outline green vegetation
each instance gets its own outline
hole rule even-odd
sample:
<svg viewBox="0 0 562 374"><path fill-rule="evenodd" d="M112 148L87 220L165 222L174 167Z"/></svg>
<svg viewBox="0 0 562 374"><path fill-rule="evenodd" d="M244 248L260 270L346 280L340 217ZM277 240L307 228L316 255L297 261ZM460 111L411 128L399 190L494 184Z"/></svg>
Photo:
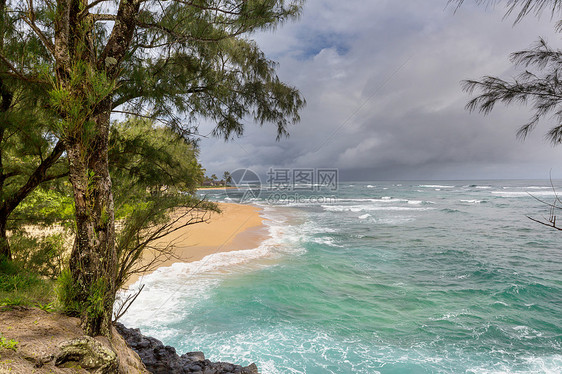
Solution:
<svg viewBox="0 0 562 374"><path fill-rule="evenodd" d="M154 3L140 0L119 0L115 6L105 6L112 1L69 0L24 2L13 0L0 0L0 256L16 263L48 280L59 276L58 292L63 309L80 316L87 335L110 334L111 315L116 292L131 273L138 270L136 262L148 244L180 227L204 221L206 212L217 207L198 200L193 193L203 179L202 169L197 160L197 119L204 117L215 122L214 135L227 139L244 134L244 122L251 118L260 125L271 123L276 126L278 138L288 134L288 126L299 120L299 112L305 103L298 90L283 83L276 75L275 66L248 36L257 31L271 29L299 15L303 1L171 1ZM55 225L64 233L39 240L28 228ZM130 116L124 123L111 123L111 114L118 112ZM74 246L64 242L66 234L74 239ZM171 210L180 211L179 218L170 216Z"/></svg>
<svg viewBox="0 0 562 374"><path fill-rule="evenodd" d="M528 49L516 52L511 54L511 60L516 68L525 70L512 80L505 80L498 77L486 76L478 80L468 80L463 83L464 90L472 94L477 93L468 103L466 108L472 111L477 110L488 115L498 102L508 105L515 103L528 104L532 107L533 113L529 121L520 127L516 133L519 138L524 139L538 124L543 118L554 119L554 126L547 131L546 138L554 145L562 144L562 82L559 77L562 69L562 51L551 47L544 39L540 38L536 44ZM545 9L550 10L552 18L562 17L562 0L513 0L508 3L508 11L506 15L516 13L515 23L520 22L526 15L533 14L539 17ZM559 196L555 196L552 203L536 199L548 207L549 215L539 219L528 216L534 222L562 231L562 227L556 223L562 201ZM562 19L559 18L556 29L562 31ZM463 0L450 0L462 5ZM476 0L477 3L485 3L490 1Z"/></svg>
<svg viewBox="0 0 562 374"><path fill-rule="evenodd" d="M0 51L3 61L0 65L0 257L11 258L11 252L7 235L9 221L14 211L39 185L62 178L67 175L68 169L62 156L64 151L63 144L55 139L50 131L58 119L45 108L49 100L41 86L26 79L16 79L10 74L7 61L43 61L48 58L48 51L38 43L21 39L17 24L18 20L13 14L14 9L8 0L0 0ZM43 69L38 64L37 69Z"/></svg>
<svg viewBox="0 0 562 374"><path fill-rule="evenodd" d="M80 316L82 308L79 302L76 301L76 295L78 292L69 270L64 270L58 278L56 286L56 293L57 299L61 306L62 311L67 314L73 316Z"/></svg>
<svg viewBox="0 0 562 374"><path fill-rule="evenodd" d="M0 349L9 349L15 351L17 351L17 345L20 343L12 339L7 339L3 336L0 333Z"/></svg>
<svg viewBox="0 0 562 374"><path fill-rule="evenodd" d="M22 267L17 263L4 260L0 264L0 306L36 306L37 304L44 305L54 305L55 296L53 290L54 282Z"/></svg>
<svg viewBox="0 0 562 374"><path fill-rule="evenodd" d="M533 130L542 118L552 116L556 124L547 132L546 137L554 144L562 144L562 83L560 79L560 72L562 68L561 51L550 47L546 41L541 38L535 45L529 49L516 52L511 55L511 60L516 68L521 68L525 70L515 78L509 81L498 77L488 76L484 77L480 80L468 80L464 82L464 90L470 93L479 92L467 105L468 110L478 110L486 114L490 113L497 103L511 104L513 103L530 104L534 112L528 122L519 128L517 135L523 139ZM562 2L557 0L523 0L509 2L507 15L516 14L515 23L521 21L526 15L533 14L539 16L544 9L550 10L552 18L561 17ZM486 3L490 1L476 0L477 3ZM455 0L460 5L465 1ZM561 24L557 23L559 30Z"/></svg>
<svg viewBox="0 0 562 374"><path fill-rule="evenodd" d="M219 178L215 175L217 174L213 174L209 177L205 175L203 179L201 184L197 187L200 188L198 189L205 188L228 187L232 182L232 178L230 172L226 171L223 174L223 178L219 180Z"/></svg>
<svg viewBox="0 0 562 374"><path fill-rule="evenodd" d="M51 312L55 311L55 309L54 302L52 302L45 304L37 303L35 306L40 309L47 312Z"/></svg>

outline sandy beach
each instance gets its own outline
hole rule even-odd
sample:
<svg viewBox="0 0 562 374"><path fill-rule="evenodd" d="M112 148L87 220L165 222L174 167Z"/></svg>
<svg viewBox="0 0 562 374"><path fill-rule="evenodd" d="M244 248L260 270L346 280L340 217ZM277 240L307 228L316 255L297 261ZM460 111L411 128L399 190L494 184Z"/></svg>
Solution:
<svg viewBox="0 0 562 374"><path fill-rule="evenodd" d="M263 224L263 219L260 215L260 210L255 206L227 203L218 203L222 213L210 213L209 221L187 226L155 242L154 247L159 248L165 248L171 246L173 250L173 257L166 259L158 264L158 267L165 267L177 262L191 262L200 260L209 255L214 253L256 248L268 235L267 229ZM143 264L150 263L155 257L155 250L146 250L141 262ZM148 273L132 275L125 286L129 286Z"/></svg>

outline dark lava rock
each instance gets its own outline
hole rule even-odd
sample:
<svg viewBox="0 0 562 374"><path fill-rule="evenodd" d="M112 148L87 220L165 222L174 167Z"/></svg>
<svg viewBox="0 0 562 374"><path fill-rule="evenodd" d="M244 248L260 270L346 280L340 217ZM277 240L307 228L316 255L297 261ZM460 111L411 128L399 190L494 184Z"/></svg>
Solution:
<svg viewBox="0 0 562 374"><path fill-rule="evenodd" d="M229 363L219 362L214 363L207 359L202 352L190 352L179 356L174 348L170 346L164 346L162 342L157 339L142 335L139 329L129 329L120 323L116 323L115 327L123 337L131 348L139 355L147 370L154 374L185 374L189 373L198 374L259 374L257 366L254 363L246 367Z"/></svg>

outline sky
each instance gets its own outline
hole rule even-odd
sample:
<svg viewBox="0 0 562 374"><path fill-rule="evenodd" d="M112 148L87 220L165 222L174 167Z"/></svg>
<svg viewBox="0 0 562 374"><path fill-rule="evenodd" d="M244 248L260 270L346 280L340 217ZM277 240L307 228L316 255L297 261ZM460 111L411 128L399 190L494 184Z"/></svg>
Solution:
<svg viewBox="0 0 562 374"><path fill-rule="evenodd" d="M562 178L562 145L554 147L543 137L553 122L548 117L523 142L516 138L516 130L531 117L530 107L498 105L491 114L470 113L464 108L471 95L462 91L461 81L491 75L508 79L518 75L509 60L510 53L530 47L542 36L556 48L560 43L560 35L554 32L555 22L547 12L539 18L530 16L514 26L514 17L503 19L506 11L501 2L494 6L477 6L469 0L459 9L443 0L307 0L300 20L288 23L275 30L252 35L269 58L278 62L278 74L282 81L298 88L307 100L307 105L301 114L301 122L289 128L290 137L276 142L275 125L259 126L248 120L243 137L228 142L210 137L201 139L201 162L209 174L246 168L264 176L268 169L303 168L337 168L341 180L548 179L550 174L554 178ZM202 122L200 126L200 134L208 134L214 124Z"/></svg>

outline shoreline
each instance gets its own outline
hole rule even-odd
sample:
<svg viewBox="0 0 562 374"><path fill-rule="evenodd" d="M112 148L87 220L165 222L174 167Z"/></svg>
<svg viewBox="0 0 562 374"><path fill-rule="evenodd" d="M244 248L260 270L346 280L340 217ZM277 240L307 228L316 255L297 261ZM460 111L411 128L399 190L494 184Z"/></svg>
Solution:
<svg viewBox="0 0 562 374"><path fill-rule="evenodd" d="M212 186L208 187L199 187L197 188L197 192L206 191L204 190L211 191L223 190L232 189L236 189L239 187L231 186Z"/></svg>
<svg viewBox="0 0 562 374"><path fill-rule="evenodd" d="M264 219L261 215L261 209L255 206L232 203L218 203L221 213L211 212L209 221L187 226L156 241L153 246L157 248L169 248L172 255L161 261L152 269L141 274L133 274L122 288L127 289L145 276L150 274L162 267L168 267L175 263L186 263L198 261L209 255L216 253L250 249L256 248L270 236L267 227L263 224ZM157 250L147 248L140 262L141 266L149 263L155 259Z"/></svg>

